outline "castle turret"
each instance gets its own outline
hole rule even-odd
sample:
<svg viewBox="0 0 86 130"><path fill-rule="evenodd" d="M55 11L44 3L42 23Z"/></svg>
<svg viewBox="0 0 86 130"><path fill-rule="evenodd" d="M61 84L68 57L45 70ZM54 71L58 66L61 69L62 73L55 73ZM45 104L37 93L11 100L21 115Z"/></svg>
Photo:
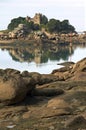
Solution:
<svg viewBox="0 0 86 130"><path fill-rule="evenodd" d="M33 18L32 18L28 16L26 17L26 21L31 22L31 21L35 23L33 24L39 24L40 25L41 24L42 14L38 13L37 12Z"/></svg>
<svg viewBox="0 0 86 130"><path fill-rule="evenodd" d="M41 24L41 20L42 14L38 13L36 13L33 19L33 22L36 24Z"/></svg>

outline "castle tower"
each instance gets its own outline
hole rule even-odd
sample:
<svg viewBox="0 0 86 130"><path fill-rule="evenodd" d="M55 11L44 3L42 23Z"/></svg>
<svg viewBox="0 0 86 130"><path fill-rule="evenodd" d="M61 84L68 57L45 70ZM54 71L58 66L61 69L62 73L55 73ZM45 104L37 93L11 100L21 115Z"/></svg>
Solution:
<svg viewBox="0 0 86 130"><path fill-rule="evenodd" d="M33 18L32 18L28 16L26 17L26 21L31 22L31 21L35 23L33 24L39 24L40 26L42 19L42 14L38 13L37 12Z"/></svg>
<svg viewBox="0 0 86 130"><path fill-rule="evenodd" d="M42 14L38 13L36 13L33 19L33 21L35 24L39 24L40 25L41 24L41 20Z"/></svg>

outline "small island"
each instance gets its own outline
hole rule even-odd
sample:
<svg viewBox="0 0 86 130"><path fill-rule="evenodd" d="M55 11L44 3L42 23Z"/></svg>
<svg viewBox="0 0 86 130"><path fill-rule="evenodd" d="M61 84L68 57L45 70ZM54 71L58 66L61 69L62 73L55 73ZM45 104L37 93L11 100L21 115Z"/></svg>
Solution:
<svg viewBox="0 0 86 130"><path fill-rule="evenodd" d="M0 43L13 43L17 41L25 41L29 42L33 41L38 42L36 41L40 42L55 43L57 44L60 43L71 43L69 42L76 43L85 43L86 41L86 34L84 30L84 32L80 34L77 32L76 31L74 26L69 23L69 20L65 20L61 21L53 18L49 20L48 19L45 15L38 13L37 12L33 18L32 18L28 16L26 17L20 17L12 19L10 23L8 25L7 29L5 30L0 31Z"/></svg>

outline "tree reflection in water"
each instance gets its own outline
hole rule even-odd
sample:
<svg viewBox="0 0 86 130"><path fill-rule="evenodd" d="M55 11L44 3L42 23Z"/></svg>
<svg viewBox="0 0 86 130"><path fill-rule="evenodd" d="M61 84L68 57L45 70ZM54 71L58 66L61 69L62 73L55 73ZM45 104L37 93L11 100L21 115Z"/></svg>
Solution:
<svg viewBox="0 0 86 130"><path fill-rule="evenodd" d="M65 46L51 45L46 46L48 45L42 45L42 47L39 46L31 48L32 47L27 46L23 47L25 46L22 46L15 48L16 47L7 49L9 52L9 53L13 60L17 61L18 62L27 62L29 63L33 61L37 64L44 63L48 62L48 58L49 59L53 61L55 60L59 61L60 59L64 60L68 60L70 56L74 53L74 48L69 46L70 45Z"/></svg>
<svg viewBox="0 0 86 130"><path fill-rule="evenodd" d="M38 44L35 43L31 44L27 44L29 45L23 44L15 46L1 46L2 51L3 50L5 50L9 53L9 57L12 57L13 64L20 63L28 63L29 66L31 62L32 64L32 62L36 64L36 66L42 66L44 62L46 68L47 68L46 64L53 64L55 68L55 64L59 63L61 61L71 61L71 59L74 55L75 50L78 48L82 48L84 50L85 47L86 49L86 45L85 43L77 45L77 44L72 45L72 43L67 44L63 44L63 43L59 45L57 44L46 43ZM16 66L18 66L17 64ZM10 68L10 65L9 66Z"/></svg>

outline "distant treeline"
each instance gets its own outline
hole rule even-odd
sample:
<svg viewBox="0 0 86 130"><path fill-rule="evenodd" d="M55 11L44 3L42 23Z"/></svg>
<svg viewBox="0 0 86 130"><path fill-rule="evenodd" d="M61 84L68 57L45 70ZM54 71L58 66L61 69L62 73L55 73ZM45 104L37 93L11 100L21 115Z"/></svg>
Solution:
<svg viewBox="0 0 86 130"><path fill-rule="evenodd" d="M42 15L41 19L41 23L39 24L34 23L34 21L27 21L25 17L20 17L12 19L9 25L8 26L8 30L12 31L13 29L14 31L14 28L18 27L19 24L23 24L26 25L27 29L34 31L45 29L47 32L54 33L66 33L75 32L75 30L74 26L69 23L69 20L65 20L61 21L53 18L49 20L48 19L45 15Z"/></svg>

